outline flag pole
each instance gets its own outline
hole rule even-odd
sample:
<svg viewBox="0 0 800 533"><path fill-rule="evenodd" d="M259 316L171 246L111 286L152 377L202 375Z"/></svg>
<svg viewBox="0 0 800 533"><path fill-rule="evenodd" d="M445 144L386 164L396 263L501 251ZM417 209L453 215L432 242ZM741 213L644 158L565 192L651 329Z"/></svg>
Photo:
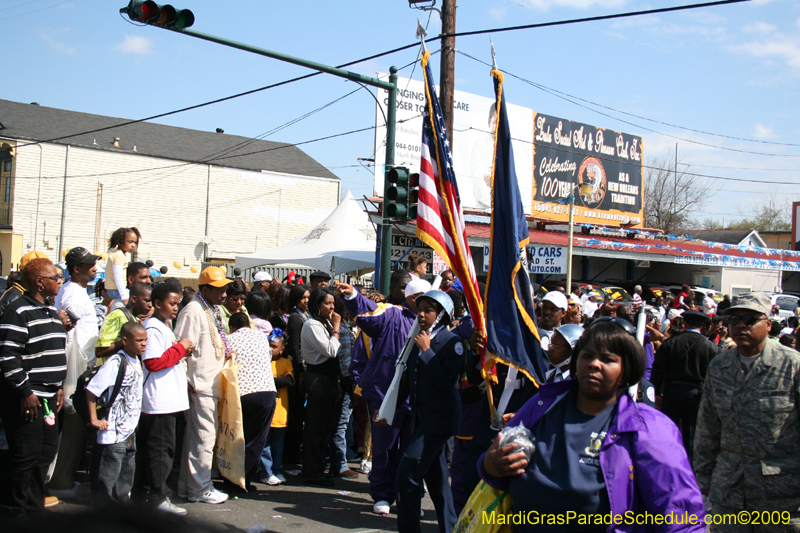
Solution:
<svg viewBox="0 0 800 533"><path fill-rule="evenodd" d="M486 391L490 414L491 427L495 429L502 429L502 417L498 418L497 412L494 403L493 386L492 373L484 371L484 378L486 387ZM480 356L482 361L485 361L486 355L486 350L487 332L484 330L479 333L483 341L483 345ZM492 70L497 70L496 57L491 36L490 39L490 45L492 61ZM492 180L492 187L494 187L494 180ZM492 198L495 196L492 193Z"/></svg>

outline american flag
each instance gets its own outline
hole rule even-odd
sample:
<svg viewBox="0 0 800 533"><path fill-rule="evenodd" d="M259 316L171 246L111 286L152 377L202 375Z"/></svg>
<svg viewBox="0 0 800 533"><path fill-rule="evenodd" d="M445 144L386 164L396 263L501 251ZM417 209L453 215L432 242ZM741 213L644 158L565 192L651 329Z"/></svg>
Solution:
<svg viewBox="0 0 800 533"><path fill-rule="evenodd" d="M423 120L417 226L417 236L442 256L456 277L460 279L464 288L464 294L474 326L480 330L484 331L484 317L482 300L478 288L474 265L467 239L464 220L444 118L434 88L428 62L431 52L425 51L421 58L425 80L426 108Z"/></svg>

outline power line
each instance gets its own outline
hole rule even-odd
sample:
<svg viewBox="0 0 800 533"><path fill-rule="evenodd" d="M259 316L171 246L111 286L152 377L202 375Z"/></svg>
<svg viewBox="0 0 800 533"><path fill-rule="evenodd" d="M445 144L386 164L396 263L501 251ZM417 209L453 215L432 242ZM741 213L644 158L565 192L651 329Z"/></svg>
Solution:
<svg viewBox="0 0 800 533"><path fill-rule="evenodd" d="M465 32L458 32L451 34L443 34L425 39L425 43L439 40L444 37L451 37L467 36L556 26L604 20L608 20L653 14L679 11L730 4L746 2L751 0L719 0L713 2L647 10L573 19L526 25ZM226 101L285 85L320 75L322 72L315 72L305 75L229 96L140 119L132 120L115 125L33 142L18 146L22 147L33 144L45 143L98 132L156 119ZM419 41L409 44L340 65L335 68L342 68L388 55L419 46Z"/></svg>
<svg viewBox="0 0 800 533"><path fill-rule="evenodd" d="M718 0L718 1L663 8L659 8L647 10L622 13L556 21L498 28L454 33L441 35L435 39L443 37L455 37L470 36L538 28L551 27L570 24L627 18L631 17L687 10L747 2L751 0Z"/></svg>
<svg viewBox="0 0 800 533"><path fill-rule="evenodd" d="M504 69L499 69L504 73L553 96L571 103L577 106L595 113L637 128L685 142L722 150L757 155L776 157L800 157L800 154L779 154L738 149L715 145L673 135L649 128L608 114L575 101L573 98L587 102L594 105L615 111L620 113L629 114L612 108L577 98L555 90L517 75ZM456 50L460 54L486 66L491 66L490 64L460 50Z"/></svg>
<svg viewBox="0 0 800 533"><path fill-rule="evenodd" d="M751 75L715 64L710 62L704 61L690 55L686 55L635 40L626 35L619 34L603 30L599 28L591 28L594 30L617 38L621 38L643 46L651 48L683 58L742 76L749 79L758 79ZM748 62L734 56L728 54L724 54L717 51L704 48L693 43L676 38L670 35L664 34L643 26L637 24L633 24L636 28L662 38L668 39L683 45L688 46L753 67L759 68L763 70L768 70L762 65ZM505 0L506 2L511 3L527 9L531 9L543 13L547 12L511 0ZM555 0L562 4L574 8L586 11L594 12L581 6L577 6L560 0ZM790 78L789 76L771 69L769 73L778 75L785 78ZM782 87L795 91L800 91L796 88L788 85L781 84Z"/></svg>
<svg viewBox="0 0 800 533"><path fill-rule="evenodd" d="M6 11L12 9L18 8L38 1L40 0L28 0L28 1L12 6L7 7L0 9L0 12Z"/></svg>
<svg viewBox="0 0 800 533"><path fill-rule="evenodd" d="M0 19L0 22L2 22L13 19L32 14L40 12L55 7L72 2L74 0L68 0L55 4L36 10L4 18L5 19ZM25 5L24 3L19 5ZM13 7L19 7L18 5ZM27 3L32 3L31 1Z"/></svg>

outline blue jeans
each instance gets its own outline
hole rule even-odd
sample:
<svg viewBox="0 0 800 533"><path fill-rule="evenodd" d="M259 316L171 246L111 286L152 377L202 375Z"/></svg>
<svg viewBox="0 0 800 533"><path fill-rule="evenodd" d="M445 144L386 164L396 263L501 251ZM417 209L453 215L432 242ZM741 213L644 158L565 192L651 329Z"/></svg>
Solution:
<svg viewBox="0 0 800 533"><path fill-rule="evenodd" d="M281 474L283 469L282 464L286 427L278 428L272 427L269 433L267 443L262 452L261 456L262 474L262 478L267 478L277 474Z"/></svg>
<svg viewBox="0 0 800 533"><path fill-rule="evenodd" d="M96 444L95 453L92 491L95 505L102 506L114 502L126 504L130 502L130 493L133 485L135 470L136 440L136 434L134 433L122 442L106 445Z"/></svg>
<svg viewBox="0 0 800 533"><path fill-rule="evenodd" d="M348 453L346 434L352 412L350 396L346 392L340 404L339 416L329 448L330 466L330 473L337 474L347 468L347 451Z"/></svg>
<svg viewBox="0 0 800 533"><path fill-rule="evenodd" d="M118 289L107 289L108 296L113 300L115 299L118 300L122 300L121 294L120 293Z"/></svg>

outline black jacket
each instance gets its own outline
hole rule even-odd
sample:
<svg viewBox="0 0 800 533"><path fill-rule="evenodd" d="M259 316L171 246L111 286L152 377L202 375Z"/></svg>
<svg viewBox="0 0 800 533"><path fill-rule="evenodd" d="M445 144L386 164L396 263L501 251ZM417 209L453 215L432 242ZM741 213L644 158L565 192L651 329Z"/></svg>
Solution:
<svg viewBox="0 0 800 533"><path fill-rule="evenodd" d="M441 329L432 339L430 349L421 353L416 347L409 356L407 374L410 396L411 414L415 433L430 433L451 436L457 434L460 428L461 406L458 381L463 362L465 347L460 338L446 329Z"/></svg>
<svg viewBox="0 0 800 533"><path fill-rule="evenodd" d="M679 381L695 383L699 383L705 380L708 364L719 351L717 347L703 335L695 331L686 331L663 342L655 356L650 380L656 388L658 394L663 394L668 381Z"/></svg>

